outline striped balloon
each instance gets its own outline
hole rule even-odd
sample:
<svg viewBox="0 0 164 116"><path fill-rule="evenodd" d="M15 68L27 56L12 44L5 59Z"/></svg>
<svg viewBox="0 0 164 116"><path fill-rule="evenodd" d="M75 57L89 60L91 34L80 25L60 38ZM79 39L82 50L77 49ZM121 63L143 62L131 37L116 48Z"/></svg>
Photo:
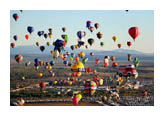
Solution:
<svg viewBox="0 0 164 116"><path fill-rule="evenodd" d="M20 55L16 55L15 58L15 60L19 63L23 60L23 56L19 54Z"/></svg>
<svg viewBox="0 0 164 116"><path fill-rule="evenodd" d="M86 81L85 86L84 84L85 88L84 89L85 93L90 94L88 95L93 95L96 91L97 86L95 82L93 81Z"/></svg>

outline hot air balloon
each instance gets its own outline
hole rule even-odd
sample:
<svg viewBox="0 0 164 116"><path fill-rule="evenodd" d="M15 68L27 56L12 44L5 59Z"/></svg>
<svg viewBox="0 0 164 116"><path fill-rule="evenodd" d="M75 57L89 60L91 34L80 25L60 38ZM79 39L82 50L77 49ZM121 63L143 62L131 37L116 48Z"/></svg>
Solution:
<svg viewBox="0 0 164 116"><path fill-rule="evenodd" d="M103 79L100 79L99 82L100 85L103 85Z"/></svg>
<svg viewBox="0 0 164 116"><path fill-rule="evenodd" d="M50 65L53 66L54 66L55 62L56 61L51 60L53 61L50 61Z"/></svg>
<svg viewBox="0 0 164 116"><path fill-rule="evenodd" d="M132 42L128 41L127 44L129 47L132 45Z"/></svg>
<svg viewBox="0 0 164 116"><path fill-rule="evenodd" d="M78 99L79 102L82 98L82 95L81 94L77 94L76 96Z"/></svg>
<svg viewBox="0 0 164 116"><path fill-rule="evenodd" d="M69 60L72 61L73 61L73 57L70 57Z"/></svg>
<svg viewBox="0 0 164 116"><path fill-rule="evenodd" d="M58 50L59 54L63 48L64 50L64 41L62 40L57 39L53 44L55 46L54 51L57 50Z"/></svg>
<svg viewBox="0 0 164 116"><path fill-rule="evenodd" d="M95 74L97 72L96 69L93 69L93 73Z"/></svg>
<svg viewBox="0 0 164 116"><path fill-rule="evenodd" d="M27 30L30 34L34 31L34 28L31 26L29 26L28 25Z"/></svg>
<svg viewBox="0 0 164 116"><path fill-rule="evenodd" d="M45 33L44 36L45 40L48 36L48 34Z"/></svg>
<svg viewBox="0 0 164 116"><path fill-rule="evenodd" d="M88 45L85 45L85 48L88 49Z"/></svg>
<svg viewBox="0 0 164 116"><path fill-rule="evenodd" d="M72 99L72 103L75 105L78 105L78 97L73 97Z"/></svg>
<svg viewBox="0 0 164 116"><path fill-rule="evenodd" d="M94 56L94 53L92 52L91 51L90 56Z"/></svg>
<svg viewBox="0 0 164 116"><path fill-rule="evenodd" d="M71 53L71 57L75 57L76 54L75 53Z"/></svg>
<svg viewBox="0 0 164 116"><path fill-rule="evenodd" d="M37 33L39 37L42 35L43 35L43 31L38 31L38 33Z"/></svg>
<svg viewBox="0 0 164 116"><path fill-rule="evenodd" d="M44 89L46 87L46 83L45 82L41 82L39 85L41 89Z"/></svg>
<svg viewBox="0 0 164 116"><path fill-rule="evenodd" d="M22 75L21 80L24 81L25 79L24 75L23 77Z"/></svg>
<svg viewBox="0 0 164 116"><path fill-rule="evenodd" d="M64 33L66 31L66 27L63 27L62 30Z"/></svg>
<svg viewBox="0 0 164 116"><path fill-rule="evenodd" d="M135 39L139 36L140 32L139 28L137 27L131 27L128 31L130 36L132 37L135 42Z"/></svg>
<svg viewBox="0 0 164 116"><path fill-rule="evenodd" d="M91 21L87 21L86 26L88 29L92 24L92 22Z"/></svg>
<svg viewBox="0 0 164 116"><path fill-rule="evenodd" d="M125 10L127 12L130 10Z"/></svg>
<svg viewBox="0 0 164 116"><path fill-rule="evenodd" d="M78 38L81 39L83 39L81 38L85 36L83 35L85 35L83 31L78 31L77 34Z"/></svg>
<svg viewBox="0 0 164 116"><path fill-rule="evenodd" d="M119 47L117 48L121 48L122 45L120 44L116 45Z"/></svg>
<svg viewBox="0 0 164 116"><path fill-rule="evenodd" d="M97 38L100 39L103 37L103 34L100 32L97 33Z"/></svg>
<svg viewBox="0 0 164 116"><path fill-rule="evenodd" d="M52 30L54 29L50 28L48 29L49 33L52 33L54 31Z"/></svg>
<svg viewBox="0 0 164 116"><path fill-rule="evenodd" d="M108 62L104 62L104 67L110 66L109 65L109 63Z"/></svg>
<svg viewBox="0 0 164 116"><path fill-rule="evenodd" d="M66 67L68 65L68 61L65 60L63 63Z"/></svg>
<svg viewBox="0 0 164 116"><path fill-rule="evenodd" d="M94 25L96 29L100 26L98 25L100 24L96 23Z"/></svg>
<svg viewBox="0 0 164 116"><path fill-rule="evenodd" d="M93 32L94 31L94 27L92 26L89 27L90 32Z"/></svg>
<svg viewBox="0 0 164 116"><path fill-rule="evenodd" d="M75 57L75 61L78 62L80 58L79 57Z"/></svg>
<svg viewBox="0 0 164 116"><path fill-rule="evenodd" d="M11 47L14 48L15 47L15 43L11 43Z"/></svg>
<svg viewBox="0 0 164 116"><path fill-rule="evenodd" d="M114 58L116 57L112 56L110 57L111 61L114 61L116 59Z"/></svg>
<svg viewBox="0 0 164 116"><path fill-rule="evenodd" d="M41 59L35 58L34 61L35 64L39 64L40 60Z"/></svg>
<svg viewBox="0 0 164 116"><path fill-rule="evenodd" d="M18 40L18 36L16 35L14 35L13 38L16 42Z"/></svg>
<svg viewBox="0 0 164 116"><path fill-rule="evenodd" d="M76 73L72 73L72 77L75 77L76 75Z"/></svg>
<svg viewBox="0 0 164 116"><path fill-rule="evenodd" d="M27 33L25 36L26 40L30 39L29 38L29 35Z"/></svg>
<svg viewBox="0 0 164 116"><path fill-rule="evenodd" d="M91 72L91 67L88 67L86 71L89 73Z"/></svg>
<svg viewBox="0 0 164 116"><path fill-rule="evenodd" d="M43 77L43 73L39 73L38 76L39 77Z"/></svg>
<svg viewBox="0 0 164 116"><path fill-rule="evenodd" d="M56 60L58 58L59 54L58 50L56 50L55 49L53 58Z"/></svg>
<svg viewBox="0 0 164 116"><path fill-rule="evenodd" d="M100 59L96 58L96 64L99 64L100 63Z"/></svg>
<svg viewBox="0 0 164 116"><path fill-rule="evenodd" d="M136 56L133 61L135 67L137 68L139 64L139 60Z"/></svg>
<svg viewBox="0 0 164 116"><path fill-rule="evenodd" d="M88 60L88 58L84 58L83 60L82 58L82 62L85 64Z"/></svg>
<svg viewBox="0 0 164 116"><path fill-rule="evenodd" d="M48 70L50 71L52 68L52 66L48 65Z"/></svg>
<svg viewBox="0 0 164 116"><path fill-rule="evenodd" d="M26 67L30 65L32 63L29 61L25 63L25 65Z"/></svg>
<svg viewBox="0 0 164 116"><path fill-rule="evenodd" d="M21 13L25 11L24 10L20 10Z"/></svg>
<svg viewBox="0 0 164 116"><path fill-rule="evenodd" d="M20 55L16 55L15 58L16 62L17 60L17 63L19 63L23 60L23 56L19 54Z"/></svg>
<svg viewBox="0 0 164 116"><path fill-rule="evenodd" d="M130 54L128 54L128 61L131 61L132 59L132 55Z"/></svg>
<svg viewBox="0 0 164 116"><path fill-rule="evenodd" d="M48 33L49 38L52 38L53 36L53 34L52 33Z"/></svg>
<svg viewBox="0 0 164 116"><path fill-rule="evenodd" d="M80 77L82 73L80 72L76 72L76 76L79 77Z"/></svg>
<svg viewBox="0 0 164 116"><path fill-rule="evenodd" d="M94 42L94 39L93 38L89 38L88 41L89 45L92 46Z"/></svg>
<svg viewBox="0 0 164 116"><path fill-rule="evenodd" d="M100 42L100 45L103 46L104 46L104 42Z"/></svg>
<svg viewBox="0 0 164 116"><path fill-rule="evenodd" d="M95 82L93 81L86 81L84 86L84 90L86 94L92 95L96 92L97 86Z"/></svg>
<svg viewBox="0 0 164 116"><path fill-rule="evenodd" d="M13 14L13 17L15 21L17 21L19 17L18 14L14 13L16 14Z"/></svg>
<svg viewBox="0 0 164 116"><path fill-rule="evenodd" d="M85 54L82 50L79 54L79 58L80 56L81 58L85 57Z"/></svg>
<svg viewBox="0 0 164 116"><path fill-rule="evenodd" d="M67 44L68 40L68 35L64 34L60 36L63 38L61 39L64 39Z"/></svg>
<svg viewBox="0 0 164 116"><path fill-rule="evenodd" d="M113 69L114 68L118 66L118 63L117 62L113 62L112 65Z"/></svg>
<svg viewBox="0 0 164 116"><path fill-rule="evenodd" d="M38 42L36 42L36 45L39 46L41 44Z"/></svg>
<svg viewBox="0 0 164 116"><path fill-rule="evenodd" d="M71 70L75 72L84 72L85 70L83 63L79 62L76 62L72 67L72 69Z"/></svg>
<svg viewBox="0 0 164 116"><path fill-rule="evenodd" d="M44 46L40 46L40 50L43 52L45 49L45 47Z"/></svg>
<svg viewBox="0 0 164 116"><path fill-rule="evenodd" d="M71 45L70 47L73 51L74 49L74 45Z"/></svg>
<svg viewBox="0 0 164 116"><path fill-rule="evenodd" d="M116 38L118 37L114 36L112 38L114 42L118 39Z"/></svg>
<svg viewBox="0 0 164 116"><path fill-rule="evenodd" d="M50 42L47 42L47 46L50 46Z"/></svg>

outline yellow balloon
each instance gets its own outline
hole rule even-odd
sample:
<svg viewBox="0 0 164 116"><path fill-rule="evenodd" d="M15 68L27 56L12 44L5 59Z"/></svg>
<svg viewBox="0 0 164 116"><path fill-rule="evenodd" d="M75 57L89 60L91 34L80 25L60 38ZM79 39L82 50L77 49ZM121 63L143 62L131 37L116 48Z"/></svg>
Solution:
<svg viewBox="0 0 164 116"><path fill-rule="evenodd" d="M112 38L114 42L118 39L116 38L118 37L114 36Z"/></svg>
<svg viewBox="0 0 164 116"><path fill-rule="evenodd" d="M48 70L51 70L52 68L53 67L49 65L48 68Z"/></svg>
<svg viewBox="0 0 164 116"><path fill-rule="evenodd" d="M74 58L70 57L69 60L72 61L73 59Z"/></svg>
<svg viewBox="0 0 164 116"><path fill-rule="evenodd" d="M99 81L100 85L103 85L103 79L100 79Z"/></svg>
<svg viewBox="0 0 164 116"><path fill-rule="evenodd" d="M70 85L72 85L72 81L68 81L68 85L72 86Z"/></svg>
<svg viewBox="0 0 164 116"><path fill-rule="evenodd" d="M80 57L85 57L85 53L84 52L80 52Z"/></svg>
<svg viewBox="0 0 164 116"><path fill-rule="evenodd" d="M36 42L36 45L39 46L41 44L38 42Z"/></svg>
<svg viewBox="0 0 164 116"><path fill-rule="evenodd" d="M53 81L53 85L54 83L56 86L57 82L58 81Z"/></svg>
<svg viewBox="0 0 164 116"><path fill-rule="evenodd" d="M79 77L81 76L81 72L77 72L76 76L77 74L77 77Z"/></svg>
<svg viewBox="0 0 164 116"><path fill-rule="evenodd" d="M82 71L84 69L84 66L83 63L80 62L77 62L72 66L72 69L73 71L78 72ZM80 69L78 70L78 69ZM79 71L79 70L81 70Z"/></svg>
<svg viewBox="0 0 164 116"><path fill-rule="evenodd" d="M75 45L75 49L78 49L80 47L77 45Z"/></svg>
<svg viewBox="0 0 164 116"><path fill-rule="evenodd" d="M78 99L79 102L82 98L82 95L81 94L77 94L76 96Z"/></svg>
<svg viewBox="0 0 164 116"><path fill-rule="evenodd" d="M44 75L41 73L39 73L38 76L41 77Z"/></svg>
<svg viewBox="0 0 164 116"><path fill-rule="evenodd" d="M52 38L54 36L51 34L49 34L49 38Z"/></svg>
<svg viewBox="0 0 164 116"><path fill-rule="evenodd" d="M47 46L51 45L50 44L50 42L47 42Z"/></svg>

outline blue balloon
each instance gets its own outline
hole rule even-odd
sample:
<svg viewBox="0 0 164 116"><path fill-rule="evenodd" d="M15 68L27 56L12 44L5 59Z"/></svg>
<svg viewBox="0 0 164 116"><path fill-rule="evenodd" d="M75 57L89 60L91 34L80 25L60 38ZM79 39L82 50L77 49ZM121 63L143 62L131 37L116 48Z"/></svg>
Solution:
<svg viewBox="0 0 164 116"><path fill-rule="evenodd" d="M44 36L46 39L48 36L48 34L45 33Z"/></svg>
<svg viewBox="0 0 164 116"><path fill-rule="evenodd" d="M72 48L70 49L74 50L74 46L73 45L69 47Z"/></svg>
<svg viewBox="0 0 164 116"><path fill-rule="evenodd" d="M39 38L43 33L42 31L39 31L38 34Z"/></svg>
<svg viewBox="0 0 164 116"><path fill-rule="evenodd" d="M17 35L14 35L13 37L16 42L18 38Z"/></svg>
<svg viewBox="0 0 164 116"><path fill-rule="evenodd" d="M78 45L80 46L84 45L84 42L82 41L78 41Z"/></svg>
<svg viewBox="0 0 164 116"><path fill-rule="evenodd" d="M91 27L92 22L91 21L87 21L86 27L88 28Z"/></svg>
<svg viewBox="0 0 164 116"><path fill-rule="evenodd" d="M29 26L28 25L27 30L30 34L34 31L34 28L31 26Z"/></svg>
<svg viewBox="0 0 164 116"><path fill-rule="evenodd" d="M62 63L66 65L67 63L68 65L68 60L67 62L66 60Z"/></svg>
<svg viewBox="0 0 164 116"><path fill-rule="evenodd" d="M59 51L59 54L63 48L64 50L64 41L62 40L57 39L53 44L55 46L54 51L57 50Z"/></svg>
<svg viewBox="0 0 164 116"><path fill-rule="evenodd" d="M40 59L36 58L34 60L35 64L38 64L40 61Z"/></svg>
<svg viewBox="0 0 164 116"><path fill-rule="evenodd" d="M83 36L83 32L82 31L78 31L77 34L77 35L79 38L80 40Z"/></svg>
<svg viewBox="0 0 164 116"><path fill-rule="evenodd" d="M75 57L76 54L75 53L71 53L71 57Z"/></svg>

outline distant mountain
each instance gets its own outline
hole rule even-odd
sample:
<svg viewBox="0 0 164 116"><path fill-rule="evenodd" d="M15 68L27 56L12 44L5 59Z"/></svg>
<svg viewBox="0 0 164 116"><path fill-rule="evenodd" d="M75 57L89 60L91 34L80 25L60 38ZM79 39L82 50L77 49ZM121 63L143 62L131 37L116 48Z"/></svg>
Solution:
<svg viewBox="0 0 164 116"><path fill-rule="evenodd" d="M89 50L83 49L77 49L72 51L69 47L65 47L65 51L71 52L78 53L81 51L83 51L87 54L91 53L89 52L93 52L97 55L109 55L120 56L124 56L128 54L129 52L129 54L142 55L153 55L153 53L151 54L144 53L139 51L134 50L122 49L118 49L110 51L100 50L93 50L87 49ZM42 52L41 52L39 47L32 45L28 46L18 46L14 48L10 48L10 54L50 54L50 51L54 49L54 46L50 45L52 46L45 46L45 50Z"/></svg>

